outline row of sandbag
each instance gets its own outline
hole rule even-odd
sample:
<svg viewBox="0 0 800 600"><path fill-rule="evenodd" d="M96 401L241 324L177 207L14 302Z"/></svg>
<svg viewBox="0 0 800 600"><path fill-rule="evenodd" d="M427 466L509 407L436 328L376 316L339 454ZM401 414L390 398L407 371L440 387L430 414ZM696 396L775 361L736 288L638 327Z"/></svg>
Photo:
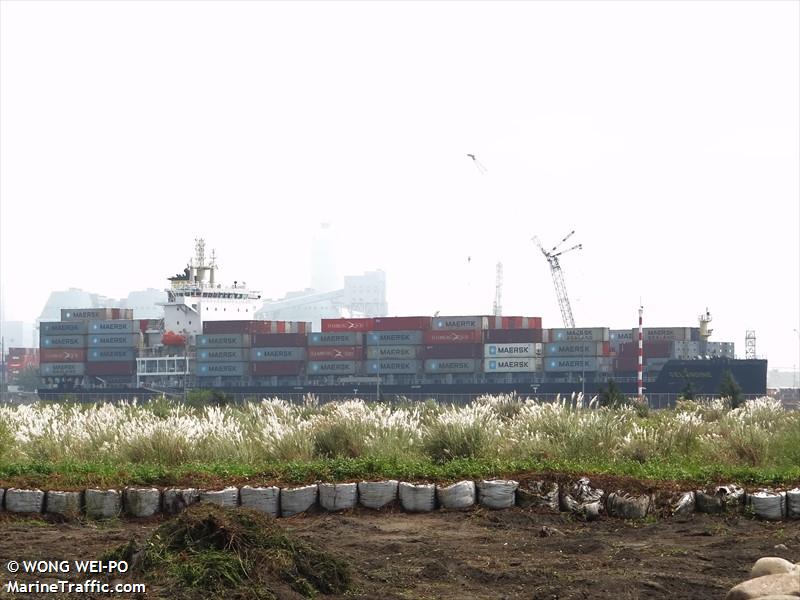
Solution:
<svg viewBox="0 0 800 600"><path fill-rule="evenodd" d="M437 486L433 484L414 484L390 480L388 481L333 484L316 484L289 488L245 486L241 488L227 487L221 490L211 491L192 488L172 488L166 489L129 487L122 490L48 491L10 488L6 490L0 489L0 510L18 513L47 513L74 516L84 512L91 518L113 518L124 514L133 517L149 517L158 513L173 514L196 502L209 502L229 507L243 506L256 509L277 516L291 516L308 510L318 504L326 510L334 511L350 509L359 504L368 508L378 509L399 500L401 507L410 512L433 511L437 505L447 508L466 508L478 503L494 510L514 506L517 482L492 480L478 483L466 481L448 486Z"/></svg>
<svg viewBox="0 0 800 600"><path fill-rule="evenodd" d="M326 483L286 488L245 486L241 488L231 487L213 491L190 488L126 488L122 490L49 491L18 489L0 490L0 510L21 513L46 513L76 515L85 512L91 518L110 518L124 514L135 517L148 517L159 513L174 514L193 503L203 501L230 507L241 506L252 508L277 516L289 516L307 511L318 504L325 510L335 511L353 508L358 504L367 508L378 509L398 500L403 509L410 512L427 512L439 507L449 509L465 509L478 504L491 509L509 508L515 505L573 512L591 521L602 513L626 519L642 519L655 510L654 496L648 494L632 495L621 492L607 493L591 486L588 478L582 478L570 485L533 481L522 486L511 480L462 481L451 485L415 484L392 480L386 481L333 484ZM695 491L677 494L670 503L669 512L677 515L693 512L716 513L746 504L756 516L766 519L800 518L800 488L784 492L760 491L746 495L742 488L732 485L718 487L711 491Z"/></svg>

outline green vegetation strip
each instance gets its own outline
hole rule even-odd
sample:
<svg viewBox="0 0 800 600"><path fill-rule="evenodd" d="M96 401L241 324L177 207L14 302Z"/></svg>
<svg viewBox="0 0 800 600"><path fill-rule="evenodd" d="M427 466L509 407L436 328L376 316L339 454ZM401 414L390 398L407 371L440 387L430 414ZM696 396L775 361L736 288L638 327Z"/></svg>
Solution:
<svg viewBox="0 0 800 600"><path fill-rule="evenodd" d="M340 482L387 479L448 483L462 479L503 478L524 479L534 474L555 479L582 476L624 476L649 481L699 486L725 482L754 487L762 486L791 487L800 483L800 466L776 468L761 468L744 466L655 463L641 463L634 461L504 460L474 459L457 459L443 463L426 460L398 460L363 458L337 458L258 465L228 464L187 464L174 467L155 465L125 465L101 463L39 464L0 465L0 487L21 487L47 489L80 489L88 487L119 487L134 485L167 487L171 486L274 485L284 486L317 482Z"/></svg>

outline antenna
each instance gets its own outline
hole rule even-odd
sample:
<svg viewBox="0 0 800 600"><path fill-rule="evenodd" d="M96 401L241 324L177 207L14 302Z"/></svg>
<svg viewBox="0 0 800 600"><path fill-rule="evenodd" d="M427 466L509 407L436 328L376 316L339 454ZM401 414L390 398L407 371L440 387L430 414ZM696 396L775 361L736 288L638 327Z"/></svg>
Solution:
<svg viewBox="0 0 800 600"><path fill-rule="evenodd" d="M502 316L502 298L503 276L503 265L501 261L496 264L495 298L493 306L493 312L494 316Z"/></svg>

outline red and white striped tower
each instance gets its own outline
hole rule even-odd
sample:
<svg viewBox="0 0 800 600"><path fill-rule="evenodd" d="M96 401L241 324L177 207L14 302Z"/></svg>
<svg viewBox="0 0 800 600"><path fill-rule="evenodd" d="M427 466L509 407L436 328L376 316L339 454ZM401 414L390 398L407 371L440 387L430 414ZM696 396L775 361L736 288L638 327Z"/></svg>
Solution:
<svg viewBox="0 0 800 600"><path fill-rule="evenodd" d="M639 311L639 321L638 344L638 354L637 377L637 390L639 399L642 399L643 395L643 329L642 325L643 321L643 308L640 304Z"/></svg>

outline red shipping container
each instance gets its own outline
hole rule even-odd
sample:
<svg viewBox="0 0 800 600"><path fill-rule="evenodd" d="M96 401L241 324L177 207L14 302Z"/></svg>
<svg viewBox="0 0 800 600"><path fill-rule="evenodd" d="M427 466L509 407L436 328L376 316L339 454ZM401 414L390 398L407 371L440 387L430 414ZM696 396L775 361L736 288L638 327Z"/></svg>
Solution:
<svg viewBox="0 0 800 600"><path fill-rule="evenodd" d="M250 363L251 373L254 376L267 376L290 375L298 375L301 371L305 361L266 361L264 362L254 362Z"/></svg>
<svg viewBox="0 0 800 600"><path fill-rule="evenodd" d="M530 342L541 343L543 340L543 329L490 329L485 332L485 343L519 343Z"/></svg>
<svg viewBox="0 0 800 600"><path fill-rule="evenodd" d="M363 348L360 346L341 346L337 347L315 346L310 346L307 351L308 360L318 361L337 360L363 360Z"/></svg>
<svg viewBox="0 0 800 600"><path fill-rule="evenodd" d="M426 345L443 344L458 344L481 343L483 330L464 330L462 331L425 331L423 339Z"/></svg>
<svg viewBox="0 0 800 600"><path fill-rule="evenodd" d="M135 372L135 362L87 362L85 366L85 374L91 376L100 376L107 375L111 376L116 375L133 375Z"/></svg>
<svg viewBox="0 0 800 600"><path fill-rule="evenodd" d="M306 335L302 333L259 333L251 335L251 347L306 347Z"/></svg>
<svg viewBox="0 0 800 600"><path fill-rule="evenodd" d="M44 363L52 362L56 363L85 362L86 358L86 349L42 349L40 355L40 361Z"/></svg>
<svg viewBox="0 0 800 600"><path fill-rule="evenodd" d="M334 332L363 332L372 331L376 320L372 318L363 318L343 319L321 319L321 330L323 333Z"/></svg>
<svg viewBox="0 0 800 600"><path fill-rule="evenodd" d="M445 344L429 345L424 347L424 358L483 358L483 344Z"/></svg>
<svg viewBox="0 0 800 600"><path fill-rule="evenodd" d="M642 345L644 358L668 358L672 355L673 342L669 341L644 341ZM631 356L638 357L638 339L637 341L624 343L620 348L620 357L626 357Z"/></svg>
<svg viewBox="0 0 800 600"><path fill-rule="evenodd" d="M374 331L393 331L420 330L426 331L431 329L431 317L422 317L416 316L414 317L379 317L374 319Z"/></svg>

